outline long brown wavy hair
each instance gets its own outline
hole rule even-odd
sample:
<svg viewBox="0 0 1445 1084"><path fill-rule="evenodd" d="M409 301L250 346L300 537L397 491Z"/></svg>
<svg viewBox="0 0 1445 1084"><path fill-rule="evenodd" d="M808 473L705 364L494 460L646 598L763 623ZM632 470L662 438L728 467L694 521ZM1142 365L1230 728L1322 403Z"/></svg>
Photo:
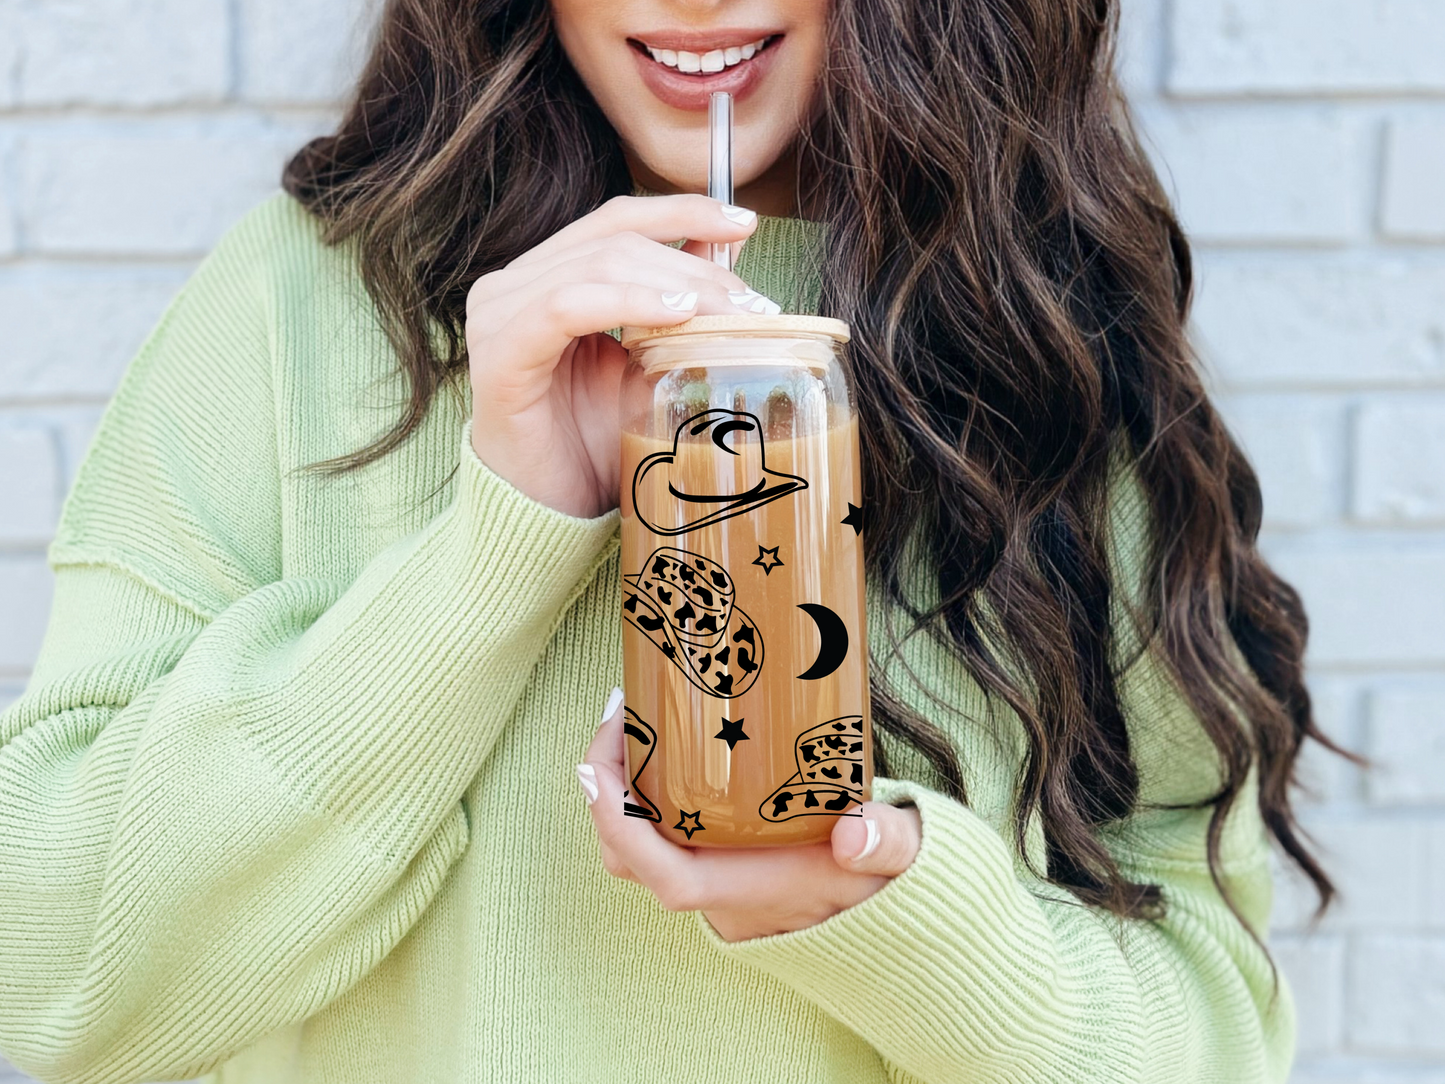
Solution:
<svg viewBox="0 0 1445 1084"><path fill-rule="evenodd" d="M1219 788L1212 796L1207 858L1222 892L1219 851L1225 818L1256 768L1259 808L1268 830L1329 903L1333 886L1300 837L1289 802L1295 762L1306 739L1321 740L1301 671L1307 624L1297 593L1270 570L1255 548L1262 503L1255 474L1206 397L1185 337L1192 270L1188 245L1135 135L1113 73L1114 0L833 0L829 49L810 129L798 136L799 207L827 225L821 309L853 326L853 370L863 425L868 566L907 615L942 639L988 692L1018 713L1028 738L1015 809L1016 846L1036 813L1047 841L1047 877L1088 903L1132 917L1163 913L1159 888L1127 880L1098 833L1136 808L1139 787L1117 683L1121 637L1110 618L1117 593L1105 548L1110 453L1123 446L1136 462L1154 525L1141 585L1143 633L1167 662L1219 756ZM410 384L410 399L391 431L332 467L349 470L389 453L419 426L436 394L465 369L464 302L472 284L632 185L617 136L569 64L553 31L547 0L388 0L367 65L336 133L312 141L287 164L284 188L321 220L328 243L350 242ZM875 682L875 717L881 730L923 753L955 798L966 798L958 756L942 733ZM921 526L936 557L936 601L911 602L910 535Z"/></svg>

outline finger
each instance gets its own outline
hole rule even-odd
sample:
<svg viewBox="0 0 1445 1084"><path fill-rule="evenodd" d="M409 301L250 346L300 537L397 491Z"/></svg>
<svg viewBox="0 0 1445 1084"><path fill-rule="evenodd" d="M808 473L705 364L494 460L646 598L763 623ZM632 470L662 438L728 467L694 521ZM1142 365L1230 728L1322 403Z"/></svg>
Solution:
<svg viewBox="0 0 1445 1084"><path fill-rule="evenodd" d="M532 304L515 311L491 339L501 348L486 355L486 370L501 382L493 390L506 395L506 382L518 376L529 376L531 370L550 367L574 339L620 326L633 325L653 327L678 325L698 313L702 291L664 291L638 284L561 282L548 285Z"/></svg>
<svg viewBox="0 0 1445 1084"><path fill-rule="evenodd" d="M710 248L709 243L689 240L681 246L680 251L703 260L711 264ZM748 239L731 243L731 266L736 267L741 255L742 250Z"/></svg>
<svg viewBox="0 0 1445 1084"><path fill-rule="evenodd" d="M604 761L588 761L582 768L590 769L599 796L589 807L601 845L611 851L617 864L626 868L670 910L696 910L705 903L694 874L692 852L667 840L655 830L651 822L643 818L626 816L623 811L625 785L608 752L603 748Z"/></svg>
<svg viewBox="0 0 1445 1084"><path fill-rule="evenodd" d="M892 877L901 874L911 866L921 843L921 821L917 808L899 808L885 803L867 802L860 809L861 816L840 816L832 834L832 853L838 866L852 872Z"/></svg>
<svg viewBox="0 0 1445 1084"><path fill-rule="evenodd" d="M634 235L635 241L625 243L618 237L590 251L571 249L536 267L546 266L546 273L534 273L536 268L510 269L484 277L474 284L467 301L468 325L501 330L511 317L534 308L545 300L548 290L567 282L633 283L683 297L691 293L699 294L697 314L735 315L739 313L778 314L781 306L748 287L740 278L711 263Z"/></svg>
<svg viewBox="0 0 1445 1084"><path fill-rule="evenodd" d="M612 688L602 710L601 722L588 748L583 762L577 766L577 775L590 806L598 797L597 777L595 764L614 766L621 770L624 762L623 693L620 688ZM615 849L599 838L599 845L604 867L608 873L619 878L636 882L637 878Z"/></svg>
<svg viewBox="0 0 1445 1084"><path fill-rule="evenodd" d="M601 722L577 771L590 805L604 799L600 790L598 768L606 774L600 778L625 778L625 712L623 691L619 688L613 688L602 710ZM613 875L637 883L641 883L620 852L599 835L599 843L605 868ZM650 826L644 826L651 832Z"/></svg>
<svg viewBox="0 0 1445 1084"><path fill-rule="evenodd" d="M705 277L695 278L677 274L673 269L650 260L634 261L613 253L580 257L557 265L546 274L510 292L481 301L469 300L468 324L495 329L494 336L503 336L509 320L520 315L533 314L528 326L537 332L539 322L555 324L560 313L549 314L549 306L566 304L554 296L555 291L570 284L636 285L650 288L678 303L695 294L695 313L735 315L740 312L777 313L781 309L760 294L747 288L731 289L731 278L712 275L706 262L690 261L682 266L701 269ZM568 336L552 353L559 353L572 338L634 321L614 319L600 327L588 326L576 336ZM658 321L650 326L679 321ZM657 245L658 251L671 251Z"/></svg>
<svg viewBox="0 0 1445 1084"><path fill-rule="evenodd" d="M505 269L479 279L479 287L485 292L503 292L535 279L553 268L577 259L614 260L625 265L630 262L645 262L672 269L676 274L691 278L715 279L730 289L745 288L746 284L735 274L711 261L705 252L696 252L686 247L674 248L646 237L633 230L589 240L525 262L515 261Z"/></svg>
<svg viewBox="0 0 1445 1084"><path fill-rule="evenodd" d="M623 725L625 714L623 689L614 687L610 692L605 702L598 728L583 758L584 763L611 765L621 772L624 756L624 734Z"/></svg>
<svg viewBox="0 0 1445 1084"><path fill-rule="evenodd" d="M635 874L630 870L613 849L599 841L604 869L612 876L634 883L639 883Z"/></svg>
<svg viewBox="0 0 1445 1084"><path fill-rule="evenodd" d="M733 242L751 235L757 224L757 215L752 211L727 205L703 195L684 194L658 197L615 197L593 212L570 224L513 263L524 264L586 241L630 231L659 242L668 243L686 239L717 242Z"/></svg>
<svg viewBox="0 0 1445 1084"><path fill-rule="evenodd" d="M670 293L698 292L700 296L699 314L735 314L740 311L764 312L776 315L780 308L749 287L741 279L706 261L685 258L672 264L649 253L637 260L614 252L604 252L558 265L550 279L561 281L635 283ZM673 250L647 242L656 252L677 256Z"/></svg>
<svg viewBox="0 0 1445 1084"><path fill-rule="evenodd" d="M697 314L735 315L746 312L776 313L781 310L762 295L746 287L734 289L726 282L713 277L692 278L652 264L635 264L629 267L603 267L585 259L558 266L546 275L511 292L472 304L467 317L470 326L494 329L488 339L503 335L509 320L521 314L544 311L550 291L567 284L636 285L657 291L661 295L682 298L696 294Z"/></svg>

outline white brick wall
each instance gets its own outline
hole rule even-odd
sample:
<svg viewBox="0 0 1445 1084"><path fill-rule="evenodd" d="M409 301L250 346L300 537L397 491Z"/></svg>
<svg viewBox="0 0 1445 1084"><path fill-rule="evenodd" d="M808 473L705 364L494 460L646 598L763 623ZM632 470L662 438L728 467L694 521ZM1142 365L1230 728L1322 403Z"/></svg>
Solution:
<svg viewBox="0 0 1445 1084"><path fill-rule="evenodd" d="M1312 686L1324 728L1379 763L1373 773L1312 753L1303 770L1315 789L1304 816L1330 857L1345 900L1317 931L1307 932L1309 899L1290 878L1280 880L1276 936L1279 961L1293 978L1302 1021L1296 1084L1445 1084L1445 560L1445 3L1428 0L1125 0L1124 69L1147 134L1198 248L1197 337L1226 415L1256 462L1266 493L1267 551L1303 593L1312 616ZM17 695L39 642L50 592L43 545L103 403L133 351L197 259L233 219L273 188L283 155L324 122L361 49L368 0L0 0L0 705Z"/></svg>
<svg viewBox="0 0 1445 1084"><path fill-rule="evenodd" d="M1440 43L1445 40L1445 5L1429 0L1197 0L1176 0L1169 32L1173 60L1164 85L1180 97L1264 95L1299 97L1357 92L1388 93L1430 92L1445 89L1445 68L1441 64Z"/></svg>
<svg viewBox="0 0 1445 1084"><path fill-rule="evenodd" d="M324 131L370 26L370 0L0 0L0 708L19 696L43 633L52 588L43 553L62 500L106 401L131 356L185 278L226 227L276 188L283 158L309 136ZM25 1084L29 1080L0 1060L0 1084Z"/></svg>
<svg viewBox="0 0 1445 1084"><path fill-rule="evenodd" d="M1381 400L1362 405L1356 412L1354 430L1355 466L1352 489L1352 512L1362 523L1434 525L1445 524L1445 400L1445 395L1415 395L1407 401Z"/></svg>
<svg viewBox="0 0 1445 1084"><path fill-rule="evenodd" d="M1445 174L1445 118L1429 114L1418 117L1403 117L1392 120L1389 125L1381 215L1382 231L1392 240L1445 242L1445 201L1440 200L1441 182Z"/></svg>
<svg viewBox="0 0 1445 1084"><path fill-rule="evenodd" d="M220 103L225 97L232 78L228 66L230 23L227 0L21 0L15 7L15 33L20 46L12 77L15 101L26 106L55 106L82 103L106 106L147 106L180 103Z"/></svg>

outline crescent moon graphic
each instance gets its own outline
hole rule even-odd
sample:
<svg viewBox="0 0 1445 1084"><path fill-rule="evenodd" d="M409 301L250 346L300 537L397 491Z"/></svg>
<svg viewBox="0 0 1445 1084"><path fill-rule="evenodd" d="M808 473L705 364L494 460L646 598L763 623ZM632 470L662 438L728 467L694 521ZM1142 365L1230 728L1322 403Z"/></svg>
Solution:
<svg viewBox="0 0 1445 1084"><path fill-rule="evenodd" d="M712 442L721 450L737 457L739 453L725 443L725 437L734 431L740 430L746 432L753 432L755 427L751 422L736 420L719 423L713 427Z"/></svg>
<svg viewBox="0 0 1445 1084"><path fill-rule="evenodd" d="M821 604L805 603L797 606L812 618L817 626L820 638L820 647L816 660L807 670L797 677L801 680L817 680L828 676L838 669L846 657L849 649L849 638L847 628L842 619L833 610Z"/></svg>

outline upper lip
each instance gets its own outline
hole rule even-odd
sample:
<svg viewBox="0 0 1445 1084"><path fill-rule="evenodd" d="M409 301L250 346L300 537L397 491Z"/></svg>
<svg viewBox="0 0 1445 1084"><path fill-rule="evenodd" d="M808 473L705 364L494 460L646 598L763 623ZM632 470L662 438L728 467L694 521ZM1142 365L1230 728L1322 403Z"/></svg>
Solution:
<svg viewBox="0 0 1445 1084"><path fill-rule="evenodd" d="M647 47L701 53L732 47L737 47L783 33L779 30L760 28L714 28L703 30L662 30L631 35L632 39Z"/></svg>

